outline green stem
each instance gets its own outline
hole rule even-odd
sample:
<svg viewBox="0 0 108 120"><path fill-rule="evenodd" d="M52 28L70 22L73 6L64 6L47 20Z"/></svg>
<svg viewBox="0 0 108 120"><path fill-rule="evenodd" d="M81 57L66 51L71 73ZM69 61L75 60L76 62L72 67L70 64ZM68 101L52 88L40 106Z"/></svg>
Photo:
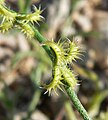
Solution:
<svg viewBox="0 0 108 120"><path fill-rule="evenodd" d="M37 29L35 29L35 27L31 25L31 26L35 33L34 38L35 39L36 39L41 43L47 41L47 39L41 35ZM48 54L52 61L53 61L54 58L53 58L51 50L48 46L44 45L43 47Z"/></svg>
<svg viewBox="0 0 108 120"><path fill-rule="evenodd" d="M73 103L75 107L79 112L83 118L85 120L91 120L91 119L88 115L87 111L85 109L82 105L77 96L74 90L70 87L66 85L65 88L66 91L68 95Z"/></svg>
<svg viewBox="0 0 108 120"><path fill-rule="evenodd" d="M79 112L83 118L85 120L91 120L91 118L89 118L88 114L82 105L74 91L70 86L65 86L65 89L71 100L76 108ZM39 32L40 31L36 30L32 25L33 31L34 29L35 34L34 38L38 40L40 43L46 41L47 39L42 36ZM50 57L52 61L52 57L51 54L52 54L50 49L46 46L43 46L46 51Z"/></svg>

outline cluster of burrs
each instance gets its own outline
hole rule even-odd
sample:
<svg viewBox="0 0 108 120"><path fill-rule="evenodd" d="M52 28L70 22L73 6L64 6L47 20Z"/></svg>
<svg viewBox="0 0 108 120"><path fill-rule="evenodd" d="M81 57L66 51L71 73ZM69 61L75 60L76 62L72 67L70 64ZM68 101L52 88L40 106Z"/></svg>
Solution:
<svg viewBox="0 0 108 120"><path fill-rule="evenodd" d="M33 38L35 33L34 32L32 26L30 25L34 23L34 22L38 24L39 21L42 21L43 18L40 14L42 13L41 7L40 6L38 10L35 5L34 7L33 5L34 9L34 12L29 14L21 14L11 10L6 7L2 2L1 0L0 5L0 16L2 17L2 21L0 27L0 32L4 32L3 33L13 28L14 27L18 28L19 29L29 38Z"/></svg>
<svg viewBox="0 0 108 120"><path fill-rule="evenodd" d="M78 47L75 41L71 41L67 39L68 40L64 42L60 42L56 43L52 41L48 41L43 44L44 45L46 45L50 47L53 52L53 53L55 57L55 59L53 63L53 70L51 71L53 71L52 75L53 73L53 78L51 82L49 83L51 84L45 85L44 84L44 88L48 90L44 93L50 92L49 93L50 96L52 89L57 95L56 89L57 91L57 88L63 91L63 87L61 86L67 85L71 86L74 89L77 84L78 84L78 80L76 78L76 74L74 74L74 72L70 69L68 65L70 64L77 59L81 58L78 56L82 54L81 53L79 46Z"/></svg>
<svg viewBox="0 0 108 120"><path fill-rule="evenodd" d="M65 83L73 88L78 84L78 82L76 78L76 76L72 70L70 70L69 66L68 68L68 64L72 63L74 61L78 58L80 57L78 56L82 54L80 52L79 45L78 47L75 41L72 41L68 40L65 42L60 42L56 43L53 41L47 41L42 44L45 45L49 46L52 52L52 56L54 57L53 66L53 74L52 72L53 78L49 85L44 85L44 88L47 89L46 94L48 91L50 96L52 90L54 90L56 94L56 90L58 88L63 91L62 86L66 85L65 84ZM37 23L43 19L44 18L40 15L42 12L41 8L37 9L34 5L34 13L26 14L20 14L13 11L9 9L0 1L0 14L2 18L2 21L0 27L0 32L5 32L9 30L14 27L15 27L21 30L27 37L32 38L35 36L35 32L32 24L35 22Z"/></svg>

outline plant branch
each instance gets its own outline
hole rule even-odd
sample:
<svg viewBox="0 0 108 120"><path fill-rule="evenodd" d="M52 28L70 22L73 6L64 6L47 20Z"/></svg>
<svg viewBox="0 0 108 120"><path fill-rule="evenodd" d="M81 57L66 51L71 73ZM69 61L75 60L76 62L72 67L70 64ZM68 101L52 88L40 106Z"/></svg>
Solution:
<svg viewBox="0 0 108 120"><path fill-rule="evenodd" d="M17 13L11 10L10 10L4 6L3 7L0 3L0 11L1 9L0 14L3 15L5 18L6 16L8 21L12 21L12 19L14 24L15 22L20 25L20 26L22 29L22 31L28 35L28 32L32 32L30 34L34 36L34 39L37 39L41 44L43 41L43 45L45 40L46 42L47 40L47 39L39 33L40 32L36 29L35 28L34 26L28 23L27 24L23 24L23 21L22 23L21 19L23 20L21 15L17 15ZM65 88L66 91L71 100L76 108L79 112L83 118L85 120L91 120L88 115L86 111L80 102L75 92L71 87L72 86L68 85L64 84L66 85ZM47 46L45 44L43 47L48 54L52 61L53 64L54 61L54 56L52 50ZM7 24L2 26L5 27L6 27L6 30L10 29L9 28L7 29ZM36 22L38 21L32 20L30 21L29 22L35 21ZM31 0L28 0L28 6L30 1ZM7 23L7 21L4 22ZM5 29L3 30L4 32L5 30ZM38 17L40 17L39 15Z"/></svg>
<svg viewBox="0 0 108 120"><path fill-rule="evenodd" d="M67 86L66 84L65 89L68 95L73 103L75 107L79 112L83 118L85 120L91 120L91 118L89 117L87 112L82 105L77 96L74 90L68 85ZM36 30L32 25L33 31L34 29L35 34L34 38L36 39L41 43L47 40L47 39L40 34L38 30ZM51 53L52 55L50 48L47 46L43 46L46 52L47 52L51 59L52 61L52 56Z"/></svg>
<svg viewBox="0 0 108 120"><path fill-rule="evenodd" d="M32 24L31 26L35 33L34 38L35 40L36 38L39 42L40 43L47 41L47 39L41 35L39 31L36 29L35 28ZM49 56L53 63L53 58L51 49L47 46L45 44L43 47Z"/></svg>

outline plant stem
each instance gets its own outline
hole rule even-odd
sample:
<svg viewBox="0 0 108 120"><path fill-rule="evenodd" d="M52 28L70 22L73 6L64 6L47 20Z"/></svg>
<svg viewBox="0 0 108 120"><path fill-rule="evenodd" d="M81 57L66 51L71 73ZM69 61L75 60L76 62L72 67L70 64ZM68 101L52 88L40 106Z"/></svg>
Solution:
<svg viewBox="0 0 108 120"><path fill-rule="evenodd" d="M73 103L75 107L79 112L83 118L85 120L91 120L91 119L88 115L87 111L85 109L82 105L77 96L75 92L70 86L66 85L65 88L66 91L68 95Z"/></svg>
<svg viewBox="0 0 108 120"><path fill-rule="evenodd" d="M35 40L36 38L39 42L40 43L47 41L47 39L41 35L37 29L35 29L35 27L31 25L31 26L35 33L34 38ZM53 61L53 58L52 53L49 47L45 45L43 47L49 56L52 61Z"/></svg>
<svg viewBox="0 0 108 120"><path fill-rule="evenodd" d="M68 95L73 103L75 107L79 112L83 118L85 120L91 120L91 118L89 118L88 114L82 105L77 96L73 89L68 85L64 87L66 88L65 89ZM38 30L36 30L32 25L33 31L34 29L35 34L34 38L38 40L40 43L46 41L47 39L40 34ZM52 56L51 53L52 55L50 48L47 46L43 46L46 52L47 52L51 59L52 61Z"/></svg>

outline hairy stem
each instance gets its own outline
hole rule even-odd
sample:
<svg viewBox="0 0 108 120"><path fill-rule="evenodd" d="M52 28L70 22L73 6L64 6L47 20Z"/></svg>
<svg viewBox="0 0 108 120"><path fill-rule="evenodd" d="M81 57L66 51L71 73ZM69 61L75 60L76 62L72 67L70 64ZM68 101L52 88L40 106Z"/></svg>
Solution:
<svg viewBox="0 0 108 120"><path fill-rule="evenodd" d="M82 105L75 92L68 84L66 87L65 85L65 89L68 95L73 103L75 107L79 112L83 118L85 120L91 120L91 118L89 117L87 112ZM35 34L34 38L38 40L40 43L46 41L47 39L40 34L38 30L36 30L32 25L32 27L35 32ZM51 53L52 55L50 48L46 47L48 46L43 46L46 51L50 57L52 61L52 58Z"/></svg>
<svg viewBox="0 0 108 120"><path fill-rule="evenodd" d="M87 112L82 105L77 96L74 90L70 87L66 85L65 88L66 91L68 95L73 103L75 107L79 112L83 118L85 120L91 120L91 118L89 117Z"/></svg>

